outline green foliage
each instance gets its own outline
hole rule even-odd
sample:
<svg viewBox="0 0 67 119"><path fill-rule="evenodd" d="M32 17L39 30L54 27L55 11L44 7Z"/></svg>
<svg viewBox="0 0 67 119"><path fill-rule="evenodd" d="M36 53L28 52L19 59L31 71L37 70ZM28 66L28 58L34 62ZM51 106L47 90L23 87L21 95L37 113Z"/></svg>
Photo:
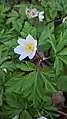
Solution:
<svg viewBox="0 0 67 119"><path fill-rule="evenodd" d="M39 38L39 46L40 50L45 50L49 48L50 46L48 42L48 38L49 40L51 38L54 31L54 27L53 24L47 24L49 25L44 25L45 28L44 29L41 34ZM47 33L47 31L48 31L48 32Z"/></svg>
<svg viewBox="0 0 67 119"><path fill-rule="evenodd" d="M32 26L31 25L30 23L26 22L25 21L24 27L21 32L20 31L21 36L25 38L28 34L31 34L35 39L36 37L36 28Z"/></svg>
<svg viewBox="0 0 67 119"><path fill-rule="evenodd" d="M38 2L38 5L32 4L18 4L13 6L0 4L0 115L4 115L9 119L11 119L17 115L19 116L18 119L35 119L42 115L46 116L46 118L51 119L58 119L59 114L57 113L59 109L55 107L57 106L52 105L52 98L51 98L53 94L57 93L58 89L62 89L60 90L65 91L67 90L67 38L67 21L58 23L57 21L56 23L56 19L61 17L62 18L67 15L67 0L42 0ZM42 58L42 56L41 57L40 58L38 53L36 53L35 57L31 60L30 61L27 57L24 61L19 61L18 56L18 55L14 53L14 48L18 45L17 41L19 37L25 38L29 34L31 35L37 40L38 44L38 51L40 51L40 55L42 55L45 57L45 61L41 62ZM28 7L33 8L37 8L37 10L42 11L44 11L45 18L44 18L43 22L40 22L38 18L36 18L28 19L26 15L26 8ZM48 60L46 60L47 57ZM44 63L47 62L49 63Z"/></svg>

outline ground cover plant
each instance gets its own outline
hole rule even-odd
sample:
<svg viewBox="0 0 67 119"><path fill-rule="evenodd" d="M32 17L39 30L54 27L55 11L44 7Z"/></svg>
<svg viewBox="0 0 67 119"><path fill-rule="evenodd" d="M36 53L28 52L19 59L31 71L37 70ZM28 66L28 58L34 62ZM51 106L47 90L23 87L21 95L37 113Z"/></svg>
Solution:
<svg viewBox="0 0 67 119"><path fill-rule="evenodd" d="M4 119L57 119L67 119L66 108L67 110L66 104L67 94L66 96L67 88L67 0L44 0L34 1L36 0L28 1L24 2L19 0L17 1L1 0L0 3L0 116Z"/></svg>

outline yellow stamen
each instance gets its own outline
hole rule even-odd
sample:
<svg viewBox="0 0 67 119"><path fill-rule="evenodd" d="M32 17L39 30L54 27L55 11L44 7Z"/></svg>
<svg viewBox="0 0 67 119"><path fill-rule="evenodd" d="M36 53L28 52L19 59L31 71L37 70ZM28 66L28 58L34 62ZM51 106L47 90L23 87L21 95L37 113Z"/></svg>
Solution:
<svg viewBox="0 0 67 119"><path fill-rule="evenodd" d="M29 43L30 44L25 45L25 48L26 52L29 52L34 50L34 48L33 44Z"/></svg>

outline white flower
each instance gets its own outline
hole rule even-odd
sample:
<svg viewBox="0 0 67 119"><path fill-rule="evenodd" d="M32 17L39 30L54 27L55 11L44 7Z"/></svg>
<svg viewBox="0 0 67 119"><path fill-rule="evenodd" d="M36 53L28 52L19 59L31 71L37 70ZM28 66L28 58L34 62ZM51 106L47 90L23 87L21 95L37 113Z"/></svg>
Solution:
<svg viewBox="0 0 67 119"><path fill-rule="evenodd" d="M39 118L37 119L47 119L47 118L43 116Z"/></svg>
<svg viewBox="0 0 67 119"><path fill-rule="evenodd" d="M18 54L20 54L19 60L21 60L25 59L28 55L29 59L32 59L35 55L37 48L37 40L36 40L29 34L26 38L26 39L19 38L17 42L18 42L19 45L14 49L14 52Z"/></svg>
<svg viewBox="0 0 67 119"><path fill-rule="evenodd" d="M26 8L26 14L29 19L37 17L39 12L36 8Z"/></svg>
<svg viewBox="0 0 67 119"><path fill-rule="evenodd" d="M29 19L37 17L40 19L38 20L42 22L44 18L44 11L39 12L36 8L26 8L26 14Z"/></svg>
<svg viewBox="0 0 67 119"><path fill-rule="evenodd" d="M40 11L42 12L39 12L38 18L39 16L39 21L41 21L42 22L44 18L44 11Z"/></svg>
<svg viewBox="0 0 67 119"><path fill-rule="evenodd" d="M67 16L65 17L64 17L62 22L63 22L64 24L65 20L67 20Z"/></svg>

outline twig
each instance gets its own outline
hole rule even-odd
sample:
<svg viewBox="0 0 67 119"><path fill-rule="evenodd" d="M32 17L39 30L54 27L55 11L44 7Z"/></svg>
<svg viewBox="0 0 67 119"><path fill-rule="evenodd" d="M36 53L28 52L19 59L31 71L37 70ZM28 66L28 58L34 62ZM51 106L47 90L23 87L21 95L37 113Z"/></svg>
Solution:
<svg viewBox="0 0 67 119"><path fill-rule="evenodd" d="M61 111L58 111L59 113L67 117L67 114Z"/></svg>
<svg viewBox="0 0 67 119"><path fill-rule="evenodd" d="M43 62L45 60L52 58L50 57L52 56L46 57L41 56L41 55L37 49L37 54Z"/></svg>
<svg viewBox="0 0 67 119"><path fill-rule="evenodd" d="M43 58L37 49L37 54L40 58L43 62Z"/></svg>

